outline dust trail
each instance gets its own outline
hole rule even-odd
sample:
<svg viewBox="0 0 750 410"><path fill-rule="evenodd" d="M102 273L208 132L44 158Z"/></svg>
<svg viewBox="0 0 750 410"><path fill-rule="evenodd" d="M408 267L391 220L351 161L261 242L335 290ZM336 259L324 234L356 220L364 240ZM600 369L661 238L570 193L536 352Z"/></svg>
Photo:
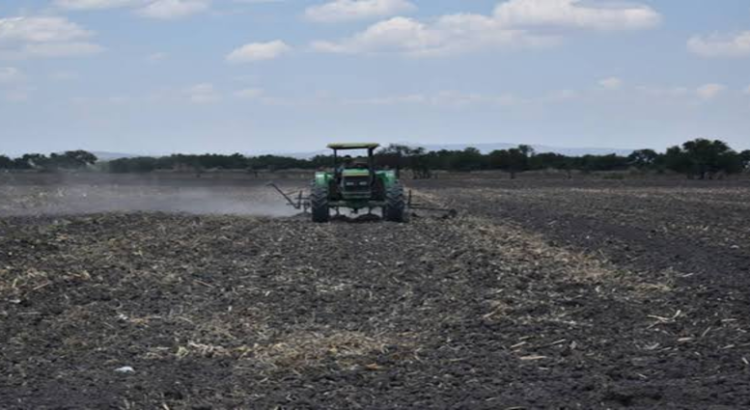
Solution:
<svg viewBox="0 0 750 410"><path fill-rule="evenodd" d="M115 212L155 212L224 215L244 215L277 217L294 216L298 211L286 205L284 200L258 180L199 180L176 177L158 179L146 178L140 180L132 177L122 178L115 176L99 176L95 178L62 178L58 175L6 179L0 181L0 216L12 216L50 214L85 214ZM296 180L283 185L288 189L300 189L304 185Z"/></svg>

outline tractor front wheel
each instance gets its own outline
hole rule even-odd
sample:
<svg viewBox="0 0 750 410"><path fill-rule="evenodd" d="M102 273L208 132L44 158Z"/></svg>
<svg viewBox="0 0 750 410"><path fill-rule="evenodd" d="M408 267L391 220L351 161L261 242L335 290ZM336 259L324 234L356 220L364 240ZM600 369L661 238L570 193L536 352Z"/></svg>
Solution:
<svg viewBox="0 0 750 410"><path fill-rule="evenodd" d="M403 187L400 183L396 183L386 189L386 205L383 210L384 220L392 222L405 222L406 204Z"/></svg>
<svg viewBox="0 0 750 410"><path fill-rule="evenodd" d="M310 202L313 222L318 223L330 222L329 195L329 190L327 186L322 186L314 185L311 191Z"/></svg>

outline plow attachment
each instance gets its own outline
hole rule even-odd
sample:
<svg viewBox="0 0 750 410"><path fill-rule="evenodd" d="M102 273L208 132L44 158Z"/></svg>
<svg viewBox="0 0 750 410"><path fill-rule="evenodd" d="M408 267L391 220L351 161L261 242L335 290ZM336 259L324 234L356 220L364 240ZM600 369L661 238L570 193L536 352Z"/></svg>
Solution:
<svg viewBox="0 0 750 410"><path fill-rule="evenodd" d="M420 218L421 216L414 211L421 211L437 213L443 214L437 217L440 219L449 219L454 218L458 216L457 210L453 209L443 208L420 204L414 202L413 198L413 194L411 189L408 194L408 198L407 205L412 217Z"/></svg>
<svg viewBox="0 0 750 410"><path fill-rule="evenodd" d="M270 183L266 185L272 188L282 196L287 201L287 205L292 207L297 210L301 210L307 214L310 207L310 201L309 196L305 196L302 190L299 191L285 192L274 183Z"/></svg>
<svg viewBox="0 0 750 410"><path fill-rule="evenodd" d="M409 191L406 203L406 208L409 212L410 216L416 218L425 217L416 212L429 214L430 217L435 217L439 219L448 219L455 218L458 214L457 210L453 209L443 208L423 204L415 203L412 191ZM287 205L306 214L310 213L311 205L310 194L306 195L305 190L285 192L278 186L274 183L270 183L266 185L272 188L285 199ZM362 216L369 221L372 221L372 217L380 218L369 213Z"/></svg>

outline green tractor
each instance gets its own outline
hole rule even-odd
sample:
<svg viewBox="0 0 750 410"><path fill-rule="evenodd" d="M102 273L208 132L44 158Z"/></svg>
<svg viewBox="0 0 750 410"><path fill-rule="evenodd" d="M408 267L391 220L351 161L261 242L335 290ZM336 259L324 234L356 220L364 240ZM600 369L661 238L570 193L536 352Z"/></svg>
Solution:
<svg viewBox="0 0 750 410"><path fill-rule="evenodd" d="M374 162L374 152L380 145L376 143L328 144L333 151L334 166L333 171L326 171L316 172L309 199L309 204L313 222L322 223L330 221L332 208L338 214L341 208L349 208L355 213L365 210L372 214L373 209L381 208L383 220L394 222L404 222L406 213L407 201L402 185L395 170L377 169ZM367 154L366 158L352 159L350 155L340 156L341 151L348 151L365 150Z"/></svg>
<svg viewBox="0 0 750 410"><path fill-rule="evenodd" d="M333 171L317 171L308 196L304 191L285 192L273 182L266 184L283 196L289 206L306 214L311 213L312 221L318 223L329 222L332 218L330 211L334 210L336 216L340 216L341 208L350 209L356 214L366 209L368 214L356 219L361 220L381 219L372 213L374 209L382 209L382 220L394 222L406 222L407 214L413 217L420 217L414 211L442 212L441 220L457 217L457 210L441 208L430 205L413 204L411 190L407 195L396 171L389 169L377 169L374 159L374 152L380 145L376 143L340 143L327 145L333 152ZM341 151L356 151L354 150L366 151L366 157L360 157L355 160L350 155L340 156ZM344 220L350 219L344 215Z"/></svg>

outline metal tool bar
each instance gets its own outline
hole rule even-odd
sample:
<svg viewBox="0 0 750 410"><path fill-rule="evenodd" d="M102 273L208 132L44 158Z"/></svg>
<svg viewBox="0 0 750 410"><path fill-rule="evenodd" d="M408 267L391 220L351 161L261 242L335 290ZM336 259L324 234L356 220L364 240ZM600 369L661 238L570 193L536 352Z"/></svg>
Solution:
<svg viewBox="0 0 750 410"><path fill-rule="evenodd" d="M298 194L298 198L297 196L296 201L290 196L298 193L296 192L292 192L286 193L280 189L275 183L270 183L266 185L273 188L274 188L277 192L285 198L289 205L293 207L298 210L302 208L304 204L304 200L301 190Z"/></svg>

